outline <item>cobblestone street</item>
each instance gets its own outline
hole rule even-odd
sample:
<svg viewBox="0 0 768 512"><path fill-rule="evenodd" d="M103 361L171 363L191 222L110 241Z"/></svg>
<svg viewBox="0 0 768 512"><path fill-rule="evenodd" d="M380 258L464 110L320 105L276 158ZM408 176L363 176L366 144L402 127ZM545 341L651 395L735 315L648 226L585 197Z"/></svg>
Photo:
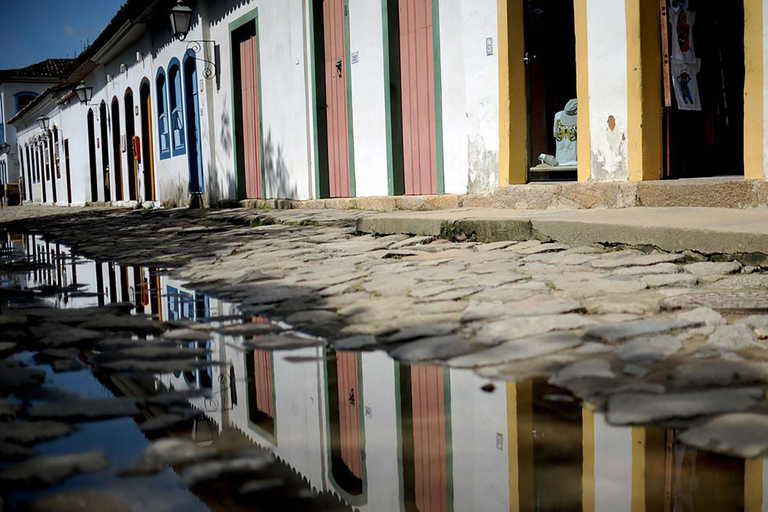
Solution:
<svg viewBox="0 0 768 512"><path fill-rule="evenodd" d="M768 446L766 431L750 428L767 424L766 416L738 414L718 417L719 429L700 421L701 416L760 409L768 373L768 277L760 267L745 266L735 261L711 261L697 253L665 253L646 248L592 246L570 247L536 240L482 244L403 235L376 237L355 232L356 219L369 214L361 211L323 211L185 210L158 211L94 210L45 216L40 208L4 210L0 215L3 226L15 232L40 233L91 258L169 268L194 289L240 304L243 313L264 315L302 333L320 336L337 350L384 349L394 359L406 362L437 362L452 367L473 369L486 379L519 380L543 376L602 410L612 424L643 424L675 420L676 425L694 418L697 426L686 433L689 443L747 457ZM291 335L276 335L254 340L253 346L274 349L305 346Z"/></svg>

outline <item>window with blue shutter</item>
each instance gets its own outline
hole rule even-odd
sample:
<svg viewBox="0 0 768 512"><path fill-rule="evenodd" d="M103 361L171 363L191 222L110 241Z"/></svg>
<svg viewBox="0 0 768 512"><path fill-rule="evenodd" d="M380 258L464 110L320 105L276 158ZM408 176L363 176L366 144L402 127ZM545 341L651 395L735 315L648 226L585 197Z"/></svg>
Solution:
<svg viewBox="0 0 768 512"><path fill-rule="evenodd" d="M156 79L157 106L158 120L158 134L160 153L160 160L170 158L171 154L171 150L169 122L169 118L167 106L166 77L164 70L161 67L158 71Z"/></svg>
<svg viewBox="0 0 768 512"><path fill-rule="evenodd" d="M173 156L183 155L185 152L185 143L184 122L182 105L183 101L182 96L182 80L179 62L177 59L172 59L168 72L169 88L169 96L170 126L172 150Z"/></svg>

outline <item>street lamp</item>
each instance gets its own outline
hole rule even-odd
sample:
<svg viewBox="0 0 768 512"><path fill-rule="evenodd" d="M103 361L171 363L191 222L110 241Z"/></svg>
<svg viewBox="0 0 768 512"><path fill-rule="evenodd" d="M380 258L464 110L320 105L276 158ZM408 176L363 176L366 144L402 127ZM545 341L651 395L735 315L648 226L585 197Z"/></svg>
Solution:
<svg viewBox="0 0 768 512"><path fill-rule="evenodd" d="M93 86L87 86L82 82L74 89L81 104L88 104L92 98Z"/></svg>
<svg viewBox="0 0 768 512"><path fill-rule="evenodd" d="M42 130L47 133L47 132L49 128L50 122L49 118L42 115L36 119L38 125L41 129Z"/></svg>
<svg viewBox="0 0 768 512"><path fill-rule="evenodd" d="M192 15L192 9L182 4L182 0L178 0L177 4L171 9L170 17L172 28L174 35L178 40L183 41L186 37L189 31Z"/></svg>

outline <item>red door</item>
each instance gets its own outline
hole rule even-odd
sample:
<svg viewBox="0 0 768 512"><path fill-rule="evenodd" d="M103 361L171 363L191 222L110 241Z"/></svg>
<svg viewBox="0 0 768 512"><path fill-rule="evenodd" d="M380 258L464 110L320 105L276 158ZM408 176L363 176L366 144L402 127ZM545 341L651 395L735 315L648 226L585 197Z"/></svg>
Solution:
<svg viewBox="0 0 768 512"><path fill-rule="evenodd" d="M275 409L273 397L272 364L272 356L271 352L256 350L253 352L255 373L256 403L257 410L262 413L273 419L275 418Z"/></svg>
<svg viewBox="0 0 768 512"><path fill-rule="evenodd" d="M444 512L448 510L447 498L448 494L445 414L444 371L442 367L411 366L412 414L414 457L414 484L415 504L418 512Z"/></svg>
<svg viewBox="0 0 768 512"><path fill-rule="evenodd" d="M345 0L323 0L325 68L327 114L328 164L330 197L350 197L350 166L348 104L345 26L347 11Z"/></svg>
<svg viewBox="0 0 768 512"><path fill-rule="evenodd" d="M430 194L437 194L437 146L433 23L432 0L400 0L399 7L401 62L402 111L405 193L409 195Z"/></svg>
<svg viewBox="0 0 768 512"><path fill-rule="evenodd" d="M344 463L349 470L355 477L362 479L362 446L361 439L358 376L358 355L353 352L338 352L337 357L337 366L339 415L341 456Z"/></svg>
<svg viewBox="0 0 768 512"><path fill-rule="evenodd" d="M261 168L262 164L259 101L258 60L258 48L256 42L256 35L254 34L240 43L241 102L243 131L243 157L245 172L246 198L262 198Z"/></svg>

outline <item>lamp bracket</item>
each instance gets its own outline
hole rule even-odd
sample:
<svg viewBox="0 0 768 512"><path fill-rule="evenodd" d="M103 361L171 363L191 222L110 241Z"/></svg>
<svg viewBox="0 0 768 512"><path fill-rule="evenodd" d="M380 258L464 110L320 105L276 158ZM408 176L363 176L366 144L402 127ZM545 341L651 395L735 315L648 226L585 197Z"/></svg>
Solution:
<svg viewBox="0 0 768 512"><path fill-rule="evenodd" d="M216 75L217 68L216 63L212 61L199 56L202 52L204 44L210 43L215 45L216 41L212 40L189 40L187 43L187 53L194 52L194 59L203 63L202 76L207 80L213 79Z"/></svg>

